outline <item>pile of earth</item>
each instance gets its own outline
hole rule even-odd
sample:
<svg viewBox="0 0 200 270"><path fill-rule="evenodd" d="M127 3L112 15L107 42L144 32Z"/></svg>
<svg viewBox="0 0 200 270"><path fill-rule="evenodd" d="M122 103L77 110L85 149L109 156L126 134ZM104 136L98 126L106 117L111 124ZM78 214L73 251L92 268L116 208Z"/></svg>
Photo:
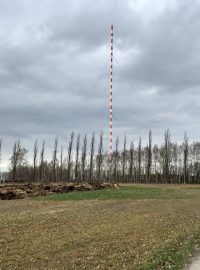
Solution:
<svg viewBox="0 0 200 270"><path fill-rule="evenodd" d="M101 189L112 188L117 188L118 186L117 184L107 183L54 183L43 183L39 184L9 184L1 185L0 188L0 200L4 200L23 199L28 197L39 196L43 196L53 194L58 194L65 193L73 191L88 191Z"/></svg>

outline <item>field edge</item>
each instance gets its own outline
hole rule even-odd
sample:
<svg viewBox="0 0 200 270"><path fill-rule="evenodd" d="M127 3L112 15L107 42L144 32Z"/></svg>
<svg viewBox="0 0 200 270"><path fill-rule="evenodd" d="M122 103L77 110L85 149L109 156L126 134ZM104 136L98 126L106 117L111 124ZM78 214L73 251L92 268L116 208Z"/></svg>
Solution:
<svg viewBox="0 0 200 270"><path fill-rule="evenodd" d="M167 269L176 270L182 270L187 269L187 267L191 262L192 259L200 248L200 231L196 232L190 236L187 236L186 238L182 236L177 239L177 241L170 244L168 246L161 250L154 253L151 257L141 264L136 267L136 270L163 270Z"/></svg>

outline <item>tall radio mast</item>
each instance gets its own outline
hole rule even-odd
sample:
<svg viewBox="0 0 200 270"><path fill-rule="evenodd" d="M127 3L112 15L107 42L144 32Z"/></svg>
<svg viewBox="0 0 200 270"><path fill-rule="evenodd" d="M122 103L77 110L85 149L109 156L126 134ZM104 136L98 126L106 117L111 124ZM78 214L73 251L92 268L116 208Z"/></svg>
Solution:
<svg viewBox="0 0 200 270"><path fill-rule="evenodd" d="M110 93L109 98L110 96L109 109L109 153L110 163L111 165L112 153L112 125L113 115L112 98L113 80L113 25L111 25L110 42L110 74Z"/></svg>

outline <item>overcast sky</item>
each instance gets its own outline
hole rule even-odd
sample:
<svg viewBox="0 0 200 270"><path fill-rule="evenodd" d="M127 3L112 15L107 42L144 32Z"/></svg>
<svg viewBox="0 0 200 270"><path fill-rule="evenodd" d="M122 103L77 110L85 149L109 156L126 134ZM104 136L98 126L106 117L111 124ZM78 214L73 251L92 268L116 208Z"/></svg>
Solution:
<svg viewBox="0 0 200 270"><path fill-rule="evenodd" d="M41 142L44 137L47 141L47 148L51 145L55 136L59 136L59 143L65 145L71 131L91 134L91 131L108 133L109 73L110 25L114 23L114 77L113 94L114 136L127 134L128 138L138 140L140 135L146 140L149 129L153 131L153 141L159 143L162 139L164 131L170 128L172 140L182 141L184 131L188 131L189 140L200 140L200 14L200 1L182 0L97 0L0 0L0 135L3 139L3 148L5 158L11 149L14 141L19 138L25 146L32 149L35 137Z"/></svg>

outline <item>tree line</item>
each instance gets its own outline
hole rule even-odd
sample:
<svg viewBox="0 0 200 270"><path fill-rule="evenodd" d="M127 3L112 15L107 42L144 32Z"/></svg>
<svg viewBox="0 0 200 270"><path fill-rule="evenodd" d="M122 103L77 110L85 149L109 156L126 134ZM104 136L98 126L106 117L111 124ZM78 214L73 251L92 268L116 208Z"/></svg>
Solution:
<svg viewBox="0 0 200 270"><path fill-rule="evenodd" d="M108 155L104 148L104 140L103 133L96 135L93 133L89 141L87 134L82 137L79 134L71 133L67 148L60 147L58 141L58 137L55 138L51 160L45 159L45 140L39 149L37 138L35 142L32 153L32 162L28 161L27 155L28 150L22 146L20 140L14 143L9 170L6 176L6 181L19 182L45 182L50 181L54 182L67 181L69 182L74 181L100 182L133 183L200 183L200 142L195 142L189 143L187 134L185 132L183 142L179 144L171 141L169 129L164 134L164 141L160 145L156 144L152 144L152 132L150 131L148 137L148 143L143 146L141 137L136 145L134 141L127 143L126 135L120 144L119 136L114 143L114 149L111 157ZM0 161L1 159L2 140L0 140Z"/></svg>

